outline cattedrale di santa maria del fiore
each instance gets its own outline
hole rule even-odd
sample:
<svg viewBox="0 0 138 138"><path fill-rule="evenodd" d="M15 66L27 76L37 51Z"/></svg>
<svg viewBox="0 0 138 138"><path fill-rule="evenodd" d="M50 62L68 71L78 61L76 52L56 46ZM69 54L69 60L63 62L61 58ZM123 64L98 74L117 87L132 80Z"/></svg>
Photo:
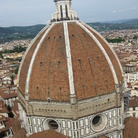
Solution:
<svg viewBox="0 0 138 138"><path fill-rule="evenodd" d="M95 30L81 21L78 17L76 12L72 10L71 0L54 0L56 7L56 9L52 16L50 23L43 28L30 44L23 58L19 69L18 80L18 87L19 109L21 126L25 128L28 136L40 132L51 129L70 138L95 138L101 136L112 138L123 138L124 120L124 105L123 100L124 82L122 74L122 67L115 53L103 37Z"/></svg>

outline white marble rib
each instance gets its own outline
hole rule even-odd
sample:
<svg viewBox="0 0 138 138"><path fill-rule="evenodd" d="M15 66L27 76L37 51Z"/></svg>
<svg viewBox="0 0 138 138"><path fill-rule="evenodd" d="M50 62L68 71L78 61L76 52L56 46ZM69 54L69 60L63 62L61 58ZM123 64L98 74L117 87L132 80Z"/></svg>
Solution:
<svg viewBox="0 0 138 138"><path fill-rule="evenodd" d="M46 31L42 37L35 50L31 60L27 75L26 84L25 94L28 94L29 90L29 86L31 74L33 66L34 61L38 51L46 36L53 27L55 24L54 22Z"/></svg>
<svg viewBox="0 0 138 138"><path fill-rule="evenodd" d="M114 51L109 45L105 39L105 38L102 37L100 33L99 33L88 25L82 22L82 24L83 24L89 28L91 30L101 37L103 40L107 45L110 49L116 58L118 62L121 72L123 73L123 70L120 62L115 52Z"/></svg>
<svg viewBox="0 0 138 138"><path fill-rule="evenodd" d="M19 87L19 81L21 69L27 54L28 54L28 52L34 43L42 32L44 32L49 26L50 25L46 26L38 33L38 34L32 41L29 45L24 55L20 64L20 65L17 78L17 87Z"/></svg>
<svg viewBox="0 0 138 138"><path fill-rule="evenodd" d="M71 53L70 46L69 35L67 23L65 20L63 23L64 29L65 43L66 52L67 60L68 71L69 81L70 93L71 95L75 95L74 83L73 72L72 64Z"/></svg>
<svg viewBox="0 0 138 138"><path fill-rule="evenodd" d="M93 34L82 24L80 22L76 21L77 24L84 30L89 34L96 43L104 55L108 63L112 73L114 80L115 84L118 85L118 81L116 73L111 61L105 50L101 44Z"/></svg>

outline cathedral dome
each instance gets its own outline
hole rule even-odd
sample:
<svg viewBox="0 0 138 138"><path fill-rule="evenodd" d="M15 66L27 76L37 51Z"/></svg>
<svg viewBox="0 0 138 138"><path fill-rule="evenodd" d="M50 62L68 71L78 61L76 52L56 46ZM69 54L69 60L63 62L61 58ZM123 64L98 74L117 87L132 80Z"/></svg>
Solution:
<svg viewBox="0 0 138 138"><path fill-rule="evenodd" d="M122 82L122 76L121 67L119 62L115 54L106 41L93 29L80 21L76 20L68 20L70 21L58 22L54 22L50 25L46 26L37 36L30 45L25 54L23 58L19 73L19 91L24 95L26 94L30 100L40 100L44 101L48 100L62 102L70 102L70 97L75 96L77 101L78 101L98 96L103 95L117 91L117 89Z"/></svg>
<svg viewBox="0 0 138 138"><path fill-rule="evenodd" d="M28 135L45 130L52 129L70 137L96 137L104 134L115 133L109 136L116 135L116 131L118 132L118 136L122 137L123 121L123 111L122 100L123 84L122 69L120 63L115 53L103 37L99 33L89 26L78 19L77 13L72 10L71 4L71 0L55 0L56 6L56 11L52 16L51 22L34 38L23 57L19 70L18 77L18 91L19 107L21 124L27 131Z"/></svg>

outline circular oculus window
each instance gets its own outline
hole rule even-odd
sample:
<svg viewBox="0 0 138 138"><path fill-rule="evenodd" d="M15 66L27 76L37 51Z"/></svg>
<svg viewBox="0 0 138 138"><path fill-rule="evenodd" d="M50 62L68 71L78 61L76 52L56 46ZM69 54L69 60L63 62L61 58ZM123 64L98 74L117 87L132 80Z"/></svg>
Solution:
<svg viewBox="0 0 138 138"><path fill-rule="evenodd" d="M102 114L98 114L100 115L96 115L93 119L92 117L92 122L91 127L93 131L97 132L101 131L106 127L107 123L107 119L106 115Z"/></svg>
<svg viewBox="0 0 138 138"><path fill-rule="evenodd" d="M52 120L51 119L48 123L49 128L55 130L59 129L58 128L58 123L56 121Z"/></svg>
<svg viewBox="0 0 138 138"><path fill-rule="evenodd" d="M98 115L94 117L92 121L92 124L95 126L99 126L101 124L102 120L102 118Z"/></svg>

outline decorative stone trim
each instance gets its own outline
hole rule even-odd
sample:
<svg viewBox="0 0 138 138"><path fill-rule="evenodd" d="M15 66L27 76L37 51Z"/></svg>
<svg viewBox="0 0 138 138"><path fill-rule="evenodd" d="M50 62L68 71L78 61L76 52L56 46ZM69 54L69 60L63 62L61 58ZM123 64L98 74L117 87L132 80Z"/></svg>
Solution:
<svg viewBox="0 0 138 138"><path fill-rule="evenodd" d="M98 132L102 131L106 126L107 124L107 116L104 114L98 114L92 118L91 121L91 127L93 131Z"/></svg>
<svg viewBox="0 0 138 138"><path fill-rule="evenodd" d="M109 45L105 39L104 37L103 39L103 36L95 30L88 25L82 22L81 22L83 25L87 27L94 32L99 36L100 36L110 49L116 58L118 62L120 69L123 75L123 70L120 62L115 52Z"/></svg>
<svg viewBox="0 0 138 138"><path fill-rule="evenodd" d="M101 44L96 38L85 26L80 23L81 22L76 21L77 24L88 33L97 44L104 55L108 63L110 68L113 75L114 80L115 84L119 85L118 84L118 81L116 73L111 61L105 50Z"/></svg>
<svg viewBox="0 0 138 138"><path fill-rule="evenodd" d="M84 137L89 137L87 138L96 137L102 135L108 135L112 136L117 134L115 133L118 132L118 135L122 135L119 133L122 131L123 127L122 120L120 125L116 122L119 121L122 115L118 115L118 110L122 109L120 108L114 108L100 113L99 114L89 115L90 116L80 118L76 120L69 119L63 118L56 118L36 116L27 116L26 119L27 117L26 123L27 127L26 127L28 134L32 134L30 132L34 133L49 129L48 123L50 120L54 120L56 121L58 125L58 129L55 131L57 131L67 136L74 138L75 136L79 138ZM103 122L105 121L104 125L103 127L99 127L98 131L93 128L92 123L93 118L98 115L103 116ZM29 121L28 123L28 118L30 118ZM20 109L24 110L21 108L20 108ZM21 111L20 113L22 114ZM20 115L23 116L25 115ZM115 124L114 122L115 119Z"/></svg>
<svg viewBox="0 0 138 138"><path fill-rule="evenodd" d="M27 96L29 91L29 86L31 74L33 66L34 61L38 51L46 36L53 27L55 24L54 22L46 31L38 44L36 48L32 57L28 71L26 82L26 86L25 93Z"/></svg>
<svg viewBox="0 0 138 138"><path fill-rule="evenodd" d="M46 29L50 26L48 25L44 27L37 35L32 41L29 45L24 55L23 56L22 60L20 64L19 70L17 78L17 87L19 87L19 81L21 69L27 54L28 54L28 53L30 49L34 43L38 38L40 35L41 34L45 31L46 31Z"/></svg>
<svg viewBox="0 0 138 138"><path fill-rule="evenodd" d="M61 131L60 126L61 128L61 125L58 121L58 120L51 118L47 118L47 119L43 121L43 126L44 130L52 129L49 125L50 121L55 121L56 122L58 126L57 129L54 129L55 131L60 132Z"/></svg>
<svg viewBox="0 0 138 138"><path fill-rule="evenodd" d="M65 41L66 52L67 60L68 71L69 81L70 91L70 95L71 95L75 96L73 98L75 99L71 102L73 103L76 103L75 98L76 100L75 95L74 81L73 74L72 62L71 55L71 51L70 47L69 36L67 22L64 21L63 23L64 27L64 31Z"/></svg>

